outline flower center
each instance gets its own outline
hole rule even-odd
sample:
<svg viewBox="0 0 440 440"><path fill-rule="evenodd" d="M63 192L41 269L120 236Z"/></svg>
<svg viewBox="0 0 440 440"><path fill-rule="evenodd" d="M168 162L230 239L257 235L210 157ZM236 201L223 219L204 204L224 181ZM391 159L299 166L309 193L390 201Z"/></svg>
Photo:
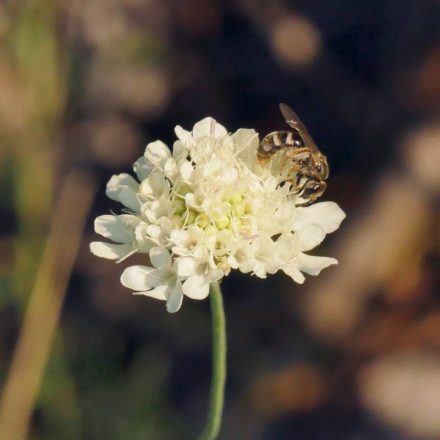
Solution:
<svg viewBox="0 0 440 440"><path fill-rule="evenodd" d="M182 186L179 189L172 203L172 207L174 218L179 227L187 227L194 224L201 229L208 235L215 229L215 231L221 231L230 229L234 229L240 232L248 225L247 217L252 211L251 206L244 196L243 192L235 192L231 194L225 191L213 200L209 200L203 203L203 201L199 210L187 204L184 196L191 192L191 188Z"/></svg>

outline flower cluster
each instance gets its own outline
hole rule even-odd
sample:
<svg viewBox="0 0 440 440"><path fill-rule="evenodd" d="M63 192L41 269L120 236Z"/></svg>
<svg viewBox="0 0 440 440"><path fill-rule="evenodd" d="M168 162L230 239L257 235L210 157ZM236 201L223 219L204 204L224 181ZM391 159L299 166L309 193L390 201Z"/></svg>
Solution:
<svg viewBox="0 0 440 440"><path fill-rule="evenodd" d="M210 283L221 279L234 269L263 278L281 270L298 283L304 283L304 274L317 275L323 268L338 263L334 258L311 256L305 253L320 244L326 234L335 231L345 216L336 203L324 202L305 207L296 206L300 203L288 184L282 185L280 176L268 167L260 164L257 159L258 135L253 129L240 129L232 135L212 118L205 118L194 125L191 133L178 126L174 129L178 139L174 142L172 153L164 143L156 141L147 145L144 155L136 161L133 167L137 179L125 173L113 176L108 183L106 193L108 197L123 204L125 209L122 215L102 215L95 220L95 231L116 243L91 242L91 252L98 256L121 261L135 253L148 253L151 265L137 265L126 268L121 277L122 284L140 294L166 301L168 312L176 312L180 308L184 295L199 300L208 297Z"/></svg>

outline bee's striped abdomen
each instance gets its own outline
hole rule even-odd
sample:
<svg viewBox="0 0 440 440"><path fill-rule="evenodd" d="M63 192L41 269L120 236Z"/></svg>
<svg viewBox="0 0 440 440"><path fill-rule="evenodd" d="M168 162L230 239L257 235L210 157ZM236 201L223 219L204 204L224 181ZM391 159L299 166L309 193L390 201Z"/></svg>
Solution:
<svg viewBox="0 0 440 440"><path fill-rule="evenodd" d="M259 146L258 151L258 156L262 158L267 158L275 154L279 151L283 149L290 148L299 148L305 146L301 136L297 132L293 131L277 131L271 133L264 137Z"/></svg>

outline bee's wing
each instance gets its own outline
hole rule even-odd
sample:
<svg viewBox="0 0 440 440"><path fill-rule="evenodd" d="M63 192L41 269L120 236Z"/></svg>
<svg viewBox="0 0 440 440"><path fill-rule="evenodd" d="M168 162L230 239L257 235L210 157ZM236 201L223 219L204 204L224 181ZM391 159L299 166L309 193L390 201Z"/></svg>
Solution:
<svg viewBox="0 0 440 440"><path fill-rule="evenodd" d="M285 120L288 125L294 128L297 128L300 123L300 120L296 113L294 112L292 108L285 104L280 102L279 107L281 112Z"/></svg>
<svg viewBox="0 0 440 440"><path fill-rule="evenodd" d="M281 112L287 124L291 127L297 130L303 138L307 146L318 152L319 150L312 138L310 134L306 128L292 108L286 104L280 102L279 107Z"/></svg>

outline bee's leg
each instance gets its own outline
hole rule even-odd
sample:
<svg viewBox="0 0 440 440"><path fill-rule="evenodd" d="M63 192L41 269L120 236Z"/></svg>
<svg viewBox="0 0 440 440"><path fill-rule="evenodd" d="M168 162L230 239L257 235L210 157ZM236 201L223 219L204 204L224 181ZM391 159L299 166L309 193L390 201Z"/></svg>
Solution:
<svg viewBox="0 0 440 440"><path fill-rule="evenodd" d="M295 178L295 182L293 183L294 189L294 193L298 196L305 200L297 205L305 206L316 200L324 191L326 186L325 183L320 180L317 180L315 175L311 172L307 170L301 170L303 171L296 174Z"/></svg>
<svg viewBox="0 0 440 440"><path fill-rule="evenodd" d="M290 180L291 184L292 182L293 192L294 194L299 195L304 190L304 186L305 186L307 182L307 178L304 174L299 172L299 168L296 173L295 178Z"/></svg>
<svg viewBox="0 0 440 440"><path fill-rule="evenodd" d="M300 206L305 206L317 200L325 191L327 185L323 180L318 178L314 175L310 176L310 180L306 181L300 196L305 200Z"/></svg>
<svg viewBox="0 0 440 440"><path fill-rule="evenodd" d="M303 207L308 206L312 203L313 203L314 200L310 200L312 199L308 200L304 200L303 202L299 203L295 202L296 206Z"/></svg>
<svg viewBox="0 0 440 440"><path fill-rule="evenodd" d="M310 158L310 153L309 149L305 148L296 148L287 151L285 155L286 160L290 159L291 166L290 171L296 174L301 174L303 177L305 174L305 170L307 170L309 165L308 162Z"/></svg>
<svg viewBox="0 0 440 440"><path fill-rule="evenodd" d="M311 158L311 153L309 148L305 147L301 148L293 148L289 150L286 152L286 156L292 159L292 161L297 163L300 165L307 165Z"/></svg>
<svg viewBox="0 0 440 440"><path fill-rule="evenodd" d="M310 149L307 147L292 147L294 148L290 148L286 153L286 155L292 158L295 158L295 156L301 156L305 155L310 156Z"/></svg>
<svg viewBox="0 0 440 440"><path fill-rule="evenodd" d="M307 188L305 187L308 185L309 181L308 179L304 179L303 183L299 185L295 193L298 197L302 198L304 200L301 202L295 202L297 206L306 206L310 204L313 200L312 199L303 197L304 193L305 192Z"/></svg>
<svg viewBox="0 0 440 440"><path fill-rule="evenodd" d="M295 175L299 173L303 167L300 163L296 162L291 156L286 154L281 160L280 167L280 173L282 174L284 173L289 174L294 173ZM286 180L290 180L292 179L288 179Z"/></svg>

